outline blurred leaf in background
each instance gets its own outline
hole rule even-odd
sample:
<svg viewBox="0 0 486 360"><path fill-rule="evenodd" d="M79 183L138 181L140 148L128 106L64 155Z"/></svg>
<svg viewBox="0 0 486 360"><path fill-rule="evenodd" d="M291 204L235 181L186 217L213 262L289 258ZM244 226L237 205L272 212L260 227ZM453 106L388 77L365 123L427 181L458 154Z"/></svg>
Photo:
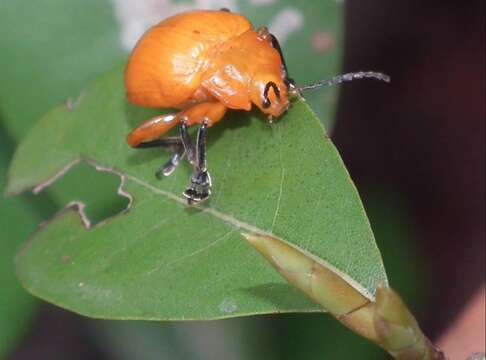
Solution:
<svg viewBox="0 0 486 360"><path fill-rule="evenodd" d="M2 52L0 59L0 108L5 126L14 139L19 140L42 114L54 106L64 102L69 98L77 97L88 80L124 59L125 54L118 39L118 28L111 4L107 1L88 0L84 1L67 0L39 0L34 3L26 0L5 0L0 3L0 48Z"/></svg>
<svg viewBox="0 0 486 360"><path fill-rule="evenodd" d="M32 196L23 196L5 199L2 194L0 198L0 359L10 351L18 341L18 337L24 334L31 321L37 307L37 301L30 295L22 289L15 276L14 257L17 249L27 238L43 218L42 214L52 211L47 200L35 207L31 205ZM6 181L7 164L11 155L8 138L4 132L0 131L0 188L3 192Z"/></svg>
<svg viewBox="0 0 486 360"><path fill-rule="evenodd" d="M34 3L24 0L5 0L0 3L0 54L0 116L2 137L11 141L2 141L2 181L1 188L3 193L5 171L15 144L47 109L77 95L88 80L124 58L125 54L117 38L119 31L111 4L107 1L41 0ZM13 257L16 247L26 239L40 221L52 215L56 207L46 195L39 197L23 197L19 199L1 199L1 238L2 248L0 265L6 269L0 276L5 276L5 293L1 292L2 310L0 314L0 326L8 326L11 332L1 337L2 345L12 347L14 343L13 333L19 334L24 321L15 318L21 315L26 322L33 314L33 299L19 288L13 275ZM81 169L81 173L71 175L66 185L56 187L49 197L56 199L58 209L74 197L78 197L93 204L93 200L100 199L93 206L93 218L98 218L98 203L104 207L117 206L119 197L102 197L103 191L85 191L84 183L92 174ZM115 188L115 184L102 178L103 188Z"/></svg>

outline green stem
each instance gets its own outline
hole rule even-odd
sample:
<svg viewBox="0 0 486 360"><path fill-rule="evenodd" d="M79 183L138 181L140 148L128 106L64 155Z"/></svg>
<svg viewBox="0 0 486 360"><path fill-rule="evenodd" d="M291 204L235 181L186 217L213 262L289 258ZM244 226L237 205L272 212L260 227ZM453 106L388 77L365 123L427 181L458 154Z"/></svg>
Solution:
<svg viewBox="0 0 486 360"><path fill-rule="evenodd" d="M438 360L445 359L444 354L432 345L420 329L416 320L396 292L389 287L377 287L375 298L369 294L357 284L326 262L283 240L270 236L250 234L242 234L248 242L252 245L292 284L318 303L339 321L356 333L380 346L397 359L404 360Z"/></svg>

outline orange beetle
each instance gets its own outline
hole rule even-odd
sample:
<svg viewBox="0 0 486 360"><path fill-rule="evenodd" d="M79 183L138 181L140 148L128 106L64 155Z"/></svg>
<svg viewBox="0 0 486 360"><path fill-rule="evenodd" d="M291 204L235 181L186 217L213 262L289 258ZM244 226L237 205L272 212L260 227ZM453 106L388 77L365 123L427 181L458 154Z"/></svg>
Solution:
<svg viewBox="0 0 486 360"><path fill-rule="evenodd" d="M308 86L298 88L289 77L278 41L264 26L255 31L247 18L224 9L219 11L200 10L182 13L166 19L147 31L139 41L129 59L125 73L125 86L128 99L135 104L147 107L182 109L180 112L158 116L144 122L129 134L127 140L129 145L136 148L163 147L173 149L172 157L156 173L157 177L170 175L182 158L186 155L193 168L190 184L183 194L191 204L207 199L210 195L211 179L207 170L206 153L206 129L222 119L228 109L251 111L253 104L267 115L270 121L282 115L290 106L289 98L299 95L301 91L360 78L369 77L389 81L386 75L374 72L361 72L346 74ZM164 133L180 123L180 136L160 138ZM188 134L188 126L200 124L195 145Z"/></svg>

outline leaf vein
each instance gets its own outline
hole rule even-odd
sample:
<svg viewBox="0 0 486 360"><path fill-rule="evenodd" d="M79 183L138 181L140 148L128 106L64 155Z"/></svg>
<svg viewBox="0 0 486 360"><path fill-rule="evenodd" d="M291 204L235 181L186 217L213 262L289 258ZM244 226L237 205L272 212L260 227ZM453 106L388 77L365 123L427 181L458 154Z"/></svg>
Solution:
<svg viewBox="0 0 486 360"><path fill-rule="evenodd" d="M225 214L213 208L207 207L203 207L199 205L192 205L193 208L197 208L199 210L203 213L209 214L215 217L232 226L237 229L242 229L253 233L265 235L273 235L272 233L259 228L254 225L247 223L237 219L230 215ZM133 176L124 173L120 173L121 175L126 177L129 180L134 182L152 192L156 194L164 196L180 204L180 205L187 206L186 200L172 193L158 188L148 183Z"/></svg>
<svg viewBox="0 0 486 360"><path fill-rule="evenodd" d="M179 262L184 261L203 252L221 242L227 239L227 238L236 230L232 229L219 237L215 240L204 246L188 254L182 256L170 262L162 264L152 269L147 272L147 275L149 275L164 268L167 268Z"/></svg>
<svg viewBox="0 0 486 360"><path fill-rule="evenodd" d="M285 168L283 167L282 150L282 141L280 130L278 130L279 136L279 158L281 170L280 184L279 189L279 193L273 218L271 227L271 231L273 234L273 230L280 210L280 206L283 192L283 187L285 176Z"/></svg>

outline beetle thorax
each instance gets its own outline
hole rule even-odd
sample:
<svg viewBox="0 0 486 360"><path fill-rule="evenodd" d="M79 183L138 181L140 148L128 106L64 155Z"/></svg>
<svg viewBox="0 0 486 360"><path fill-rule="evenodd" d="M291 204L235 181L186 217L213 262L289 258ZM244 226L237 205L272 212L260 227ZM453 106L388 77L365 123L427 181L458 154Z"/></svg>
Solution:
<svg viewBox="0 0 486 360"><path fill-rule="evenodd" d="M260 38L255 30L250 30L214 48L208 58L207 67L202 80L201 85L218 100L222 102L229 108L236 109L250 110L253 103L265 113L277 118L288 107L287 90L283 80L285 75L282 71L282 66L280 55L272 46L269 40ZM268 92L268 97L271 105L265 108L263 93L268 82L272 82L278 87L280 101L273 90Z"/></svg>

